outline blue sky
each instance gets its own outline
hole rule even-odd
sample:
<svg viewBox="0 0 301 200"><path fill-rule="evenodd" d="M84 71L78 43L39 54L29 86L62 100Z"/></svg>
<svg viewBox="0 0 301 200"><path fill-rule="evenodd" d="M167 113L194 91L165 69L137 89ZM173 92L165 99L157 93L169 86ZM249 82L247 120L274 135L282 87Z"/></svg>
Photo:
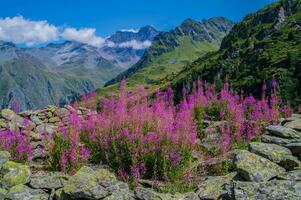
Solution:
<svg viewBox="0 0 301 200"><path fill-rule="evenodd" d="M120 29L138 28L145 25L152 25L160 30L169 30L176 26L182 21L187 18L191 18L199 20L217 16L223 16L238 22L247 14L256 11L274 0L182 0L51 0L47 1L39 0L2 0L0 11L0 18L13 17L20 15L24 17L24 19L33 21L46 20L49 24L60 27L71 27L76 29L85 28L95 28L95 35L105 37Z"/></svg>

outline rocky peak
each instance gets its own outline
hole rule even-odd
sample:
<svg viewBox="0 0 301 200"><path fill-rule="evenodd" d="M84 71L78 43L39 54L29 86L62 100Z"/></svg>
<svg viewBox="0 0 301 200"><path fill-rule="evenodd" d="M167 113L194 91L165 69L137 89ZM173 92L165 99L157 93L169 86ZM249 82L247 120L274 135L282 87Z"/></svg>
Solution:
<svg viewBox="0 0 301 200"><path fill-rule="evenodd" d="M159 33L154 27L150 26L145 26L145 27L140 28L138 32L132 31L118 31L114 34L110 36L107 40L118 44L119 43L121 43L133 40L142 41L148 40L152 41L155 36Z"/></svg>

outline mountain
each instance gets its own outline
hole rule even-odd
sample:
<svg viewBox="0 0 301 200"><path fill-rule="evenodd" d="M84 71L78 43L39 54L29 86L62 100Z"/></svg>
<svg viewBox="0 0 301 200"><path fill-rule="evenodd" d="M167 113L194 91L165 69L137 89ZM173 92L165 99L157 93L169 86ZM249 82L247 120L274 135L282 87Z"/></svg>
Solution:
<svg viewBox="0 0 301 200"><path fill-rule="evenodd" d="M148 48L142 57L135 65L119 75L117 77L106 83L107 86L117 83L123 79L127 79L127 83L130 85L142 84L161 85L163 79L167 75L175 74L181 70L186 65L190 63L194 60L208 52L218 50L223 37L230 31L234 24L228 19L220 17L216 17L208 20L204 20L200 22L190 19L185 20L181 25L168 32L162 32L157 36L155 37L153 42L149 49Z"/></svg>
<svg viewBox="0 0 301 200"><path fill-rule="evenodd" d="M23 49L18 48L14 44L5 42L0 42L0 87L1 107L11 107L14 101L19 102L21 110L26 109L40 108L49 104L57 104L69 101L83 93L90 91L94 88L92 82L81 77L74 78L73 76L49 70L48 67L35 58L26 53Z"/></svg>
<svg viewBox="0 0 301 200"><path fill-rule="evenodd" d="M259 97L261 94L261 84L266 81L269 89L271 86L271 79L276 79L280 86L280 92L284 100L290 101L294 105L301 103L301 0L284 0L273 3L253 14L246 16L243 21L235 25L229 34L223 39L220 50L216 52L207 54L186 67L179 73L175 76L169 77L164 81L170 82L179 94L184 83L190 89L191 83L195 80L199 78L209 82L214 82L219 85L226 80L236 88L242 89L246 93L252 93Z"/></svg>
<svg viewBox="0 0 301 200"><path fill-rule="evenodd" d="M160 32L151 26L146 26L139 29L139 31L130 30L126 30L118 31L106 39L106 45L101 48L102 52L102 56L108 60L126 69L130 67L136 63L141 57L145 51L151 44L155 36Z"/></svg>
<svg viewBox="0 0 301 200"><path fill-rule="evenodd" d="M96 47L78 42L72 41L67 41L63 43L52 43L40 48L20 48L9 42L0 42L0 107L12 107L13 101L18 101L21 105L21 110L28 109L35 109L43 107L49 104L63 104L78 97L82 94L103 87L104 83L115 77L131 65L137 62L151 43L153 39L158 33L152 26L146 26L137 31L118 31L107 39L103 47Z"/></svg>
<svg viewBox="0 0 301 200"><path fill-rule="evenodd" d="M61 44L50 44L45 47L39 48L28 48L24 49L25 52L31 55L37 59L45 65L51 70L61 73L71 75L75 78L80 77L89 80L93 83L93 88L103 87L105 81L116 76L118 74L124 69L114 64L102 57L101 49L89 45L78 42L68 41Z"/></svg>

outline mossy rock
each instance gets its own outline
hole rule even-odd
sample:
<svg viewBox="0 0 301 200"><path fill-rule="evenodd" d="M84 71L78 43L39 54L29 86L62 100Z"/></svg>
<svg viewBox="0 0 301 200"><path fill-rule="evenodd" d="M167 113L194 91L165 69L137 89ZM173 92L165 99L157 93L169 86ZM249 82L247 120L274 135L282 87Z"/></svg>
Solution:
<svg viewBox="0 0 301 200"><path fill-rule="evenodd" d="M297 200L301 198L300 188L301 184L301 182L298 182L286 180L273 180L268 182L262 183L246 182L238 181L234 182L232 188L233 193L232 195L232 199L240 200L251 199L265 199L269 200L280 199L284 199Z"/></svg>
<svg viewBox="0 0 301 200"><path fill-rule="evenodd" d="M81 198L86 199L100 199L105 197L109 195L109 192L101 185L100 185L96 176L94 170L88 167L82 167L75 175L71 176L69 180L66 184L63 189L63 193L66 194L67 197L71 199Z"/></svg>
<svg viewBox="0 0 301 200"><path fill-rule="evenodd" d="M274 177L286 171L285 170L285 169L267 159L250 152L245 150L241 150L236 153L236 154L234 158L234 165L239 175L245 179L247 181L256 182L260 182L269 180Z"/></svg>
<svg viewBox="0 0 301 200"><path fill-rule="evenodd" d="M210 176L205 179L207 180L202 181L198 186L198 188L197 193L200 199L219 199L227 195L227 191L225 187L223 187L227 184L229 184L236 175L236 173L231 173L225 176Z"/></svg>
<svg viewBox="0 0 301 200"><path fill-rule="evenodd" d="M17 185L9 189L9 191L7 194L5 199L14 200L47 200L49 199L49 195L42 190L38 189L32 189L25 185Z"/></svg>
<svg viewBox="0 0 301 200"><path fill-rule="evenodd" d="M249 148L251 152L261 156L270 160L271 161L276 163L283 167L287 170L292 170L300 166L300 162L297 157L292 156L292 152L287 148L275 144L261 143L257 142L254 142L250 143Z"/></svg>
<svg viewBox="0 0 301 200"><path fill-rule="evenodd" d="M45 172L41 171L31 176L30 186L33 188L38 189L44 189L49 190L62 188L65 185L69 178L69 176L65 174L58 172Z"/></svg>
<svg viewBox="0 0 301 200"><path fill-rule="evenodd" d="M2 167L1 174L3 174L3 177L1 181L1 185L5 188L9 188L15 186L15 185L24 184L28 183L30 180L31 172L29 166L18 163L11 161L7 161Z"/></svg>
<svg viewBox="0 0 301 200"><path fill-rule="evenodd" d="M267 127L266 130L272 135L283 138L294 138L301 139L301 133L300 133L293 129L282 126L276 125L271 125Z"/></svg>
<svg viewBox="0 0 301 200"><path fill-rule="evenodd" d="M300 132L301 130L301 119L297 119L286 123L285 124L284 126L288 128L291 128L295 130Z"/></svg>
<svg viewBox="0 0 301 200"><path fill-rule="evenodd" d="M4 119L11 120L16 116L16 113L13 111L9 109L4 109L1 111L1 115Z"/></svg>
<svg viewBox="0 0 301 200"><path fill-rule="evenodd" d="M2 167L4 163L5 163L11 159L11 154L9 152L5 151L0 151L0 171Z"/></svg>
<svg viewBox="0 0 301 200"><path fill-rule="evenodd" d="M0 200L4 200L6 195L8 191L6 189L2 188L0 188Z"/></svg>
<svg viewBox="0 0 301 200"><path fill-rule="evenodd" d="M60 118L58 117L53 117L49 118L48 122L51 123L53 123L60 122Z"/></svg>

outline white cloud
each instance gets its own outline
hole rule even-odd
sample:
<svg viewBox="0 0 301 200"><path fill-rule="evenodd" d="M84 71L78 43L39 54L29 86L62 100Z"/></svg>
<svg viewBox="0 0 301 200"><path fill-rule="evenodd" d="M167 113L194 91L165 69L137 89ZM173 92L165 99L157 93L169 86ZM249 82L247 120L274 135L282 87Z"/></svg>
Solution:
<svg viewBox="0 0 301 200"><path fill-rule="evenodd" d="M118 47L127 48L132 48L137 50L140 49L144 49L150 47L152 43L150 42L152 41L147 40L140 42L142 41L132 40L130 41L121 43L117 45Z"/></svg>
<svg viewBox="0 0 301 200"><path fill-rule="evenodd" d="M130 32L137 33L140 31L136 29L123 29L119 31L124 32Z"/></svg>
<svg viewBox="0 0 301 200"><path fill-rule="evenodd" d="M84 28L80 29L70 28L66 28L61 35L63 39L76 41L88 44L93 46L100 47L104 44L105 40L104 38L97 36L96 35L96 30L93 28Z"/></svg>
<svg viewBox="0 0 301 200"><path fill-rule="evenodd" d="M18 44L24 44L28 46L32 46L52 42L58 40L68 40L75 41L91 45L97 47L101 47L105 46L110 47L131 48L136 49L143 49L147 48L151 45L151 41L148 40L140 42L142 41L133 40L121 43L115 43L104 38L96 35L96 28L82 28L78 29L71 27L62 27L56 26L51 24L45 20L41 20L35 21L27 19L22 16L16 16L14 17L0 18L0 40L11 42ZM124 29L120 31L133 32L138 32L138 30L132 29Z"/></svg>
<svg viewBox="0 0 301 200"><path fill-rule="evenodd" d="M50 24L46 21L33 21L25 19L21 16L3 18L0 18L0 40L11 42L18 44L26 44L27 46L31 46L52 41L57 40L59 36L58 28Z"/></svg>

